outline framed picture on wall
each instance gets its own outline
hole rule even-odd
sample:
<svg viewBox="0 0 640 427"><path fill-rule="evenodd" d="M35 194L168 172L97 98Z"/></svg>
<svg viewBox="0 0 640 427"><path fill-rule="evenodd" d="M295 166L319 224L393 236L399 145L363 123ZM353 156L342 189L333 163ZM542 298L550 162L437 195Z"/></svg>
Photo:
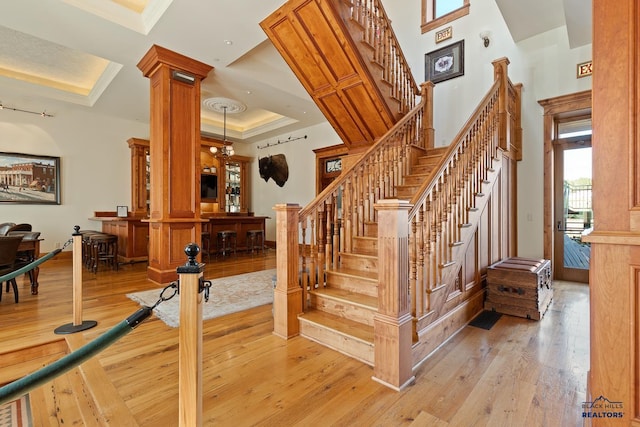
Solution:
<svg viewBox="0 0 640 427"><path fill-rule="evenodd" d="M56 157L18 153L0 152L0 203L25 204L60 204L60 158Z"/></svg>
<svg viewBox="0 0 640 427"><path fill-rule="evenodd" d="M464 75L464 39L452 44L425 54L425 81L430 81L435 84L447 80Z"/></svg>

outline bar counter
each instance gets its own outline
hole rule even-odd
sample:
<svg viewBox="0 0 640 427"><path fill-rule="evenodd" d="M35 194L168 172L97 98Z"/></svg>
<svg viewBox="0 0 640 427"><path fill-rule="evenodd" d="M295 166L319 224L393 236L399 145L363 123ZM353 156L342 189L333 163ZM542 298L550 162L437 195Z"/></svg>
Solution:
<svg viewBox="0 0 640 427"><path fill-rule="evenodd" d="M117 217L116 212L102 211L96 211L90 220L102 222L100 231L118 236L118 254L121 262L131 262L144 261L148 259L149 224L144 217ZM237 251L247 250L247 230L262 230L265 235L265 220L270 217L236 214L225 215L215 214L203 214L201 218L207 222L202 222L202 232L209 232L211 237L211 248L212 254L217 248L217 232L232 230L237 233Z"/></svg>

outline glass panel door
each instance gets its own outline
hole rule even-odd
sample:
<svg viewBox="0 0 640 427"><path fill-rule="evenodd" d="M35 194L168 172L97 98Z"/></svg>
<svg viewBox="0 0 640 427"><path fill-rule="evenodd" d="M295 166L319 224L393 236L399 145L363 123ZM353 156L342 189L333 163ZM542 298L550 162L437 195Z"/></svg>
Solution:
<svg viewBox="0 0 640 427"><path fill-rule="evenodd" d="M592 162L592 151L590 137L577 142L567 141L556 144L555 155L556 168L555 181L555 219L556 223L554 267L556 271L556 279L587 282L591 249L590 244L582 241L583 234L591 229L593 225L592 194L592 176L591 172Z"/></svg>

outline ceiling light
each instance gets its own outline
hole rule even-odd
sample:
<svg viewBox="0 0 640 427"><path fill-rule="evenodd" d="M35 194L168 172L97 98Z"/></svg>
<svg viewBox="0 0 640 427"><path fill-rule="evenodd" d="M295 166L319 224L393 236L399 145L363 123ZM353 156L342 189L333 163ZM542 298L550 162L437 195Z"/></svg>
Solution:
<svg viewBox="0 0 640 427"><path fill-rule="evenodd" d="M231 142L226 140L226 122L227 106L222 106L224 118L223 127L223 145L219 151L217 147L210 147L210 151L217 157L221 157L225 160L230 157L232 157L235 153Z"/></svg>
<svg viewBox="0 0 640 427"><path fill-rule="evenodd" d="M227 45L232 45L233 43L233 41L231 40L226 40L223 42Z"/></svg>
<svg viewBox="0 0 640 427"><path fill-rule="evenodd" d="M39 115L43 117L55 117L52 115L45 112L47 111L42 111L42 112L27 110L4 106L0 101L0 110L9 110L13 111Z"/></svg>

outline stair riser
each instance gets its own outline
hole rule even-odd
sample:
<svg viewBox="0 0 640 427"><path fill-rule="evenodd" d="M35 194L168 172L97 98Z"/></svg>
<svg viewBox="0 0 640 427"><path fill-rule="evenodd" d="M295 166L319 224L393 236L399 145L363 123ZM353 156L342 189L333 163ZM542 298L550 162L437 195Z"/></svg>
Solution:
<svg viewBox="0 0 640 427"><path fill-rule="evenodd" d="M368 325L373 326L374 311L367 308L351 304L347 301L341 300L336 300L332 298L327 298L321 295L311 293L310 300L311 306L320 311L322 311Z"/></svg>
<svg viewBox="0 0 640 427"><path fill-rule="evenodd" d="M301 336L305 337L363 362L373 367L374 359L374 351L373 344L360 341L335 331L314 323L306 322L304 319L300 319L300 332Z"/></svg>
<svg viewBox="0 0 640 427"><path fill-rule="evenodd" d="M378 252L377 243L377 239L364 239L356 237L353 240L353 246L352 250L354 253L361 254L372 255L377 256Z"/></svg>
<svg viewBox="0 0 640 427"><path fill-rule="evenodd" d="M402 199L411 199L415 193L415 189L412 187L408 188L398 188L397 193L397 198Z"/></svg>
<svg viewBox="0 0 640 427"><path fill-rule="evenodd" d="M423 175L409 175L405 177L404 182L405 185L420 185L425 181L427 177Z"/></svg>
<svg viewBox="0 0 640 427"><path fill-rule="evenodd" d="M377 223L365 223L364 226L364 236L366 237L370 237L377 238L378 233L377 232L378 230Z"/></svg>
<svg viewBox="0 0 640 427"><path fill-rule="evenodd" d="M411 174L429 174L435 167L435 165L422 165L416 164L418 165L413 165L411 168Z"/></svg>
<svg viewBox="0 0 640 427"><path fill-rule="evenodd" d="M377 273L378 269L378 262L377 258L361 257L356 254L341 254L341 267L346 268L367 272L372 272Z"/></svg>
<svg viewBox="0 0 640 427"><path fill-rule="evenodd" d="M328 286L352 292L377 297L377 282L354 276L344 276L328 271L327 274L327 286Z"/></svg>
<svg viewBox="0 0 640 427"><path fill-rule="evenodd" d="M441 158L441 156L437 155L433 155L435 156L423 156L418 158L417 161L417 165L429 165L433 166L437 165Z"/></svg>

